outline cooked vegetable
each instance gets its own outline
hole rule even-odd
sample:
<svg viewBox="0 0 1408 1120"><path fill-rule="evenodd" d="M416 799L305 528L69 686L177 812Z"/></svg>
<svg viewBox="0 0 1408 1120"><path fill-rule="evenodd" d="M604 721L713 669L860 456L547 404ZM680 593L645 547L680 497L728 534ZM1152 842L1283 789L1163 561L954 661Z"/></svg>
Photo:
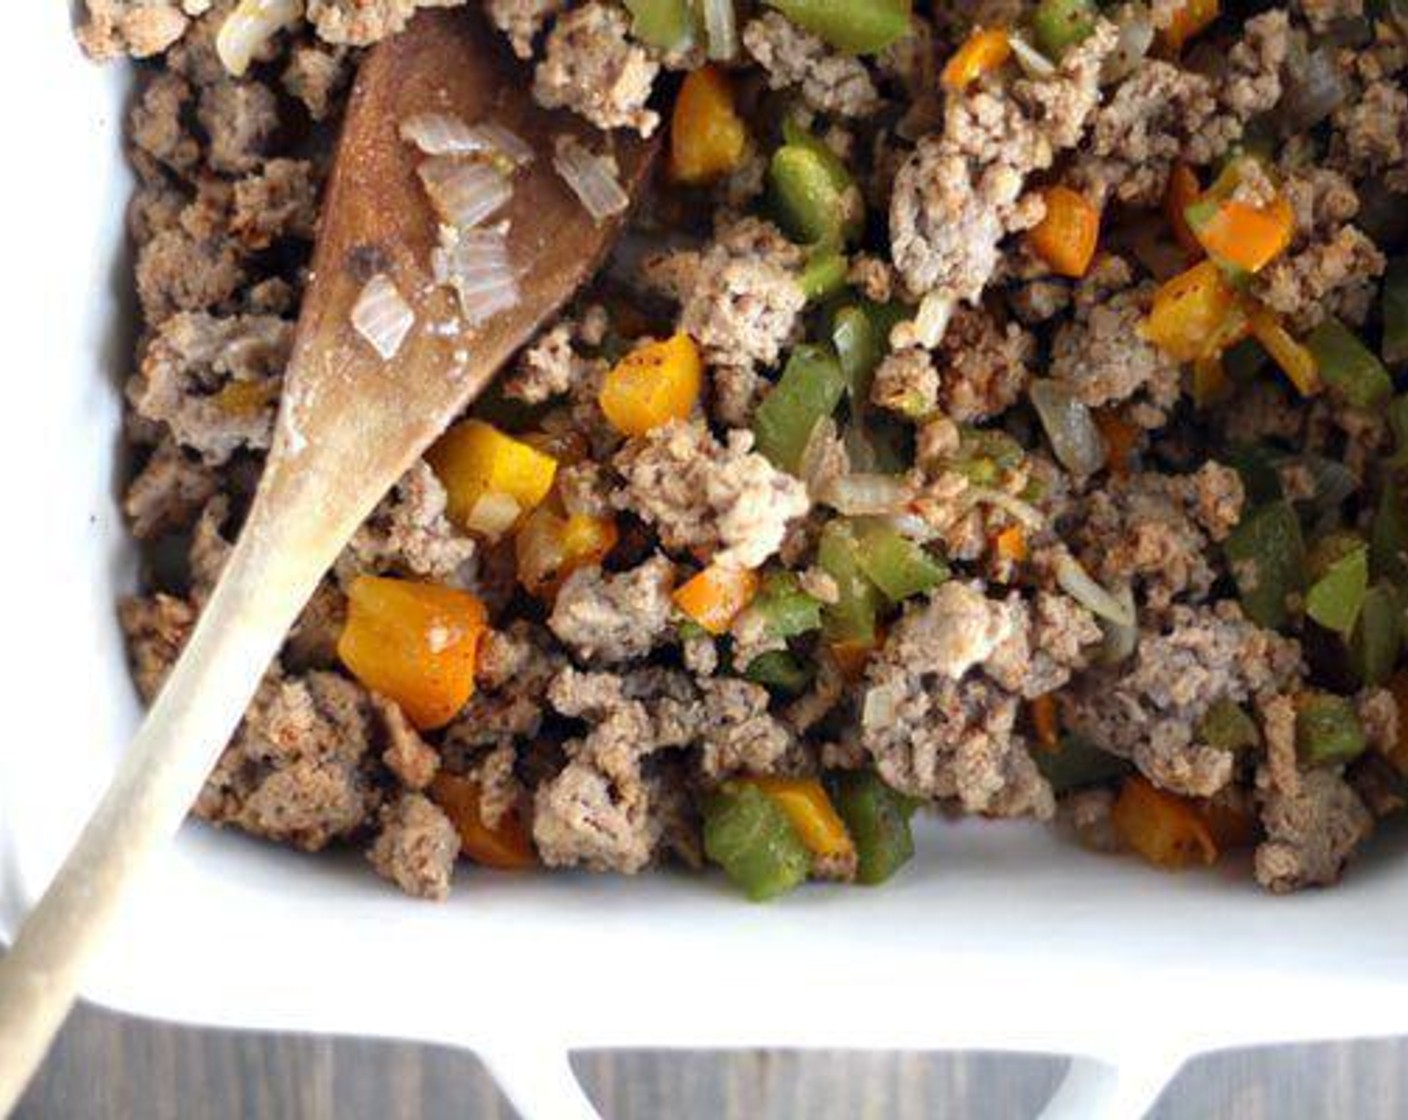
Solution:
<svg viewBox="0 0 1408 1120"><path fill-rule="evenodd" d="M647 343L630 352L606 375L599 393L599 403L609 422L625 435L641 435L669 421L686 419L693 411L699 399L703 377L703 364L697 346L688 334L681 332L664 341Z"/></svg>
<svg viewBox="0 0 1408 1120"><path fill-rule="evenodd" d="M1283 67L1284 85L1282 96L1275 109L1275 118L1283 134L1289 135L1310 130L1326 120L1346 99L1350 91L1333 49L1326 44L1309 51L1300 36L1290 36L1286 61Z"/></svg>
<svg viewBox="0 0 1408 1120"><path fill-rule="evenodd" d="M1025 531L1019 523L1005 527L997 533L993 543L994 550L1001 559L1015 563L1020 563L1026 560L1029 552Z"/></svg>
<svg viewBox="0 0 1408 1120"><path fill-rule="evenodd" d="M598 153L572 134L561 134L555 138L552 163L554 169L579 200L594 222L601 222L628 209L631 200L619 178L617 162L609 153Z"/></svg>
<svg viewBox="0 0 1408 1120"><path fill-rule="evenodd" d="M789 696L796 696L805 691L812 679L812 674L791 652L784 650L771 650L758 655L749 662L743 674L746 679L769 688L776 689Z"/></svg>
<svg viewBox="0 0 1408 1120"><path fill-rule="evenodd" d="M1305 606L1306 614L1322 626L1346 636L1353 630L1364 602L1368 584L1368 545L1353 534L1340 533L1331 535L1317 542L1309 557L1311 580L1306 596Z"/></svg>
<svg viewBox="0 0 1408 1120"><path fill-rule="evenodd" d="M508 519L511 525L518 514L532 510L549 494L556 474L557 462L550 456L522 441L500 431L482 420L470 419L455 425L431 448L425 457L447 490L447 513L451 520L464 527L483 527L481 500L498 497L511 499L518 511Z"/></svg>
<svg viewBox="0 0 1408 1120"><path fill-rule="evenodd" d="M1032 29L1036 46L1050 59L1059 62L1066 50L1087 38L1094 30L1097 12L1090 0L1039 0L1032 18Z"/></svg>
<svg viewBox="0 0 1408 1120"><path fill-rule="evenodd" d="M1197 738L1199 742L1221 750L1236 751L1257 746L1261 743L1260 731L1255 721L1242 706L1226 697L1214 702L1205 713L1197 728Z"/></svg>
<svg viewBox="0 0 1408 1120"><path fill-rule="evenodd" d="M1078 736L1067 734L1060 736L1056 750L1040 750L1032 753L1038 768L1058 796L1077 789L1109 782L1128 773L1132 766L1127 760L1101 750Z"/></svg>
<svg viewBox="0 0 1408 1120"><path fill-rule="evenodd" d="M1305 583L1305 551L1299 521L1290 503L1276 500L1246 514L1224 543L1224 550L1239 590L1242 606L1248 617L1259 625L1273 629L1284 626L1289 616L1288 599L1303 590Z"/></svg>
<svg viewBox="0 0 1408 1120"><path fill-rule="evenodd" d="M909 32L910 0L765 0L768 4L782 12L788 19L817 36L837 50L852 54L873 54L881 51Z"/></svg>
<svg viewBox="0 0 1408 1120"><path fill-rule="evenodd" d="M1399 481L1390 474L1384 479L1371 527L1370 548L1370 571L1377 577L1387 578L1401 584L1408 581L1408 504Z"/></svg>
<svg viewBox="0 0 1408 1120"><path fill-rule="evenodd" d="M1057 458L1067 469L1078 475L1090 475L1099 470L1106 461L1107 451L1102 437L1089 409L1065 383L1049 379L1036 379L1029 384L1028 392Z"/></svg>
<svg viewBox="0 0 1408 1120"><path fill-rule="evenodd" d="M948 578L948 569L943 563L931 557L923 548L888 525L877 522L861 527L858 536L857 559L862 571L893 603L931 589Z"/></svg>
<svg viewBox="0 0 1408 1120"><path fill-rule="evenodd" d="M1394 367L1408 362L1408 258L1401 257L1389 263L1383 282L1382 303L1383 333L1381 350L1383 361Z"/></svg>
<svg viewBox="0 0 1408 1120"><path fill-rule="evenodd" d="M1161 285L1156 292L1150 313L1143 325L1144 337L1178 361L1192 361L1207 354L1216 354L1246 333L1247 323L1239 299L1220 268L1213 261L1203 261Z"/></svg>
<svg viewBox="0 0 1408 1120"><path fill-rule="evenodd" d="M1408 394L1401 394L1392 400L1385 410L1390 429L1393 434L1395 449L1387 464L1397 470L1408 466Z"/></svg>
<svg viewBox="0 0 1408 1120"><path fill-rule="evenodd" d="M1320 391L1322 384L1318 361L1312 351L1295 340L1286 330L1276 315L1257 301L1247 301L1247 314L1255 338L1285 374L1302 396L1310 396Z"/></svg>
<svg viewBox="0 0 1408 1120"><path fill-rule="evenodd" d="M712 182L737 170L744 161L748 145L748 128L736 112L732 87L726 73L717 66L707 65L690 72L683 81L673 109L670 142L669 172L676 181L696 185Z"/></svg>
<svg viewBox="0 0 1408 1120"><path fill-rule="evenodd" d="M799 470L803 453L817 423L834 411L846 389L846 381L835 355L816 345L800 345L792 351L779 381L755 411L753 428L758 450L779 468L795 473Z"/></svg>
<svg viewBox="0 0 1408 1120"><path fill-rule="evenodd" d="M862 678L870 658L880 646L880 635L878 631L870 640L846 640L829 642L826 648L845 680L854 683Z"/></svg>
<svg viewBox="0 0 1408 1120"><path fill-rule="evenodd" d="M482 789L476 781L441 770L433 780L427 792L432 800L445 812L459 835L462 854L481 865L503 870L525 870L537 866L538 861L529 833L517 811L511 809L492 828L482 819Z"/></svg>
<svg viewBox="0 0 1408 1120"><path fill-rule="evenodd" d="M1288 247L1294 227L1294 214L1286 199L1279 195L1266 207L1256 207L1232 198L1205 197L1189 205L1186 214L1189 228L1208 255L1223 263L1248 273L1257 273Z"/></svg>
<svg viewBox="0 0 1408 1120"><path fill-rule="evenodd" d="M807 300L813 303L823 301L839 293L845 286L849 262L843 254L833 249L820 247L811 254L798 282Z"/></svg>
<svg viewBox="0 0 1408 1120"><path fill-rule="evenodd" d="M1187 42L1213 23L1220 13L1219 0L1186 0L1183 4L1174 11L1171 24L1160 32L1160 40L1172 54L1179 54Z"/></svg>
<svg viewBox="0 0 1408 1120"><path fill-rule="evenodd" d="M1100 210L1083 195L1067 187L1056 185L1041 192L1045 207L1044 217L1028 234L1030 249L1059 275L1075 278L1084 276L1096 251L1100 229ZM1068 0L1043 0L1043 4L1050 3L1064 6Z"/></svg>
<svg viewBox="0 0 1408 1120"><path fill-rule="evenodd" d="M741 887L752 901L763 901L789 891L805 880L811 865L811 855L782 807L754 784L740 781L727 783L707 798L704 804L703 842L706 856L722 867L728 877Z"/></svg>
<svg viewBox="0 0 1408 1120"><path fill-rule="evenodd" d="M1296 742L1299 758L1308 765L1332 765L1351 761L1363 752L1367 745L1363 729L1352 701L1345 697L1318 691L1306 691L1296 697Z"/></svg>
<svg viewBox="0 0 1408 1120"><path fill-rule="evenodd" d="M773 638L788 639L820 628L822 605L817 599L803 591L796 576L789 571L773 571L763 577L760 590L751 607L762 616L769 636Z"/></svg>
<svg viewBox="0 0 1408 1120"><path fill-rule="evenodd" d="M844 857L856 850L847 829L820 780L813 778L795 778L769 776L745 779L755 785L782 808L802 841L814 855L825 857Z"/></svg>
<svg viewBox="0 0 1408 1120"><path fill-rule="evenodd" d="M1144 777L1136 775L1125 779L1111 812L1111 822L1118 836L1136 852L1151 863L1166 870L1180 870L1197 863L1209 865L1216 861L1218 851L1207 824L1193 803L1154 786Z"/></svg>
<svg viewBox="0 0 1408 1120"><path fill-rule="evenodd" d="M789 236L801 243L833 248L859 233L864 219L862 197L852 177L839 157L823 142L812 136L789 119L784 124L785 143L775 152L769 164L767 179L771 200L780 225Z"/></svg>
<svg viewBox="0 0 1408 1120"><path fill-rule="evenodd" d="M1226 372L1225 364L1221 355L1207 355L1194 360L1191 387L1191 396L1196 409L1205 410L1223 402L1230 397L1233 387L1232 383Z"/></svg>
<svg viewBox="0 0 1408 1120"><path fill-rule="evenodd" d="M355 330L377 353L385 361L390 361L396 355L415 322L415 314L390 277L379 272L366 283L352 309L350 319Z"/></svg>
<svg viewBox="0 0 1408 1120"><path fill-rule="evenodd" d="M831 337L853 401L868 402L872 375L884 356L886 341L878 327L875 316L860 307L850 306L837 310L832 322Z"/></svg>
<svg viewBox="0 0 1408 1120"><path fill-rule="evenodd" d="M1054 751L1059 748L1060 724L1054 694L1046 693L1032 699L1027 705L1033 729L1038 745L1046 751Z"/></svg>
<svg viewBox="0 0 1408 1120"><path fill-rule="evenodd" d="M834 520L825 524L818 544L817 565L837 583L838 601L822 607L823 631L830 642L857 642L867 646L873 645L876 637L876 619L881 603L881 593L864 573L859 558L859 547L851 527L844 521Z"/></svg>
<svg viewBox="0 0 1408 1120"><path fill-rule="evenodd" d="M545 503L529 514L516 534L514 544L518 581L531 595L550 599L568 576L579 568L601 563L615 546L619 535L615 522L609 518L578 514L566 515L558 512Z"/></svg>
<svg viewBox="0 0 1408 1120"><path fill-rule="evenodd" d="M1336 319L1327 317L1308 337L1306 345L1314 357L1321 376L1325 383L1336 389L1353 407L1371 409L1383 403L1393 394L1393 384L1383 364L1352 332Z"/></svg>
<svg viewBox="0 0 1408 1120"><path fill-rule="evenodd" d="M1174 165L1169 177L1165 199L1165 213L1176 240L1192 256L1203 256L1203 247L1189 225L1186 216L1187 208L1195 202L1201 193L1201 187L1196 174L1190 166L1181 162Z"/></svg>
<svg viewBox="0 0 1408 1120"><path fill-rule="evenodd" d="M624 0L625 6L632 14L632 34L643 42L660 50L667 51L684 46L693 38L694 26L688 0Z"/></svg>
<svg viewBox="0 0 1408 1120"><path fill-rule="evenodd" d="M1125 418L1113 408L1104 408L1094 412L1093 417L1106 449L1105 467L1116 477L1127 477L1131 472L1143 430Z"/></svg>
<svg viewBox="0 0 1408 1120"><path fill-rule="evenodd" d="M855 845L858 859L856 881L869 886L885 882L914 855L914 844L910 824L911 808L902 796L869 770L836 774L832 780L832 801Z"/></svg>
<svg viewBox="0 0 1408 1120"><path fill-rule="evenodd" d="M718 61L732 60L738 52L737 14L735 8L735 0L696 0L702 12L707 58Z"/></svg>
<svg viewBox="0 0 1408 1120"><path fill-rule="evenodd" d="M747 607L757 593L760 583L757 573L750 570L712 565L700 572L674 591L671 599L683 613L709 633L716 636L727 632L735 617Z"/></svg>
<svg viewBox="0 0 1408 1120"><path fill-rule="evenodd" d="M1403 607L1398 594L1392 584L1381 582L1367 589L1356 625L1349 642L1350 664L1361 684L1368 686L1383 685L1389 678L1397 662L1403 639Z"/></svg>
<svg viewBox="0 0 1408 1120"><path fill-rule="evenodd" d="M984 75L999 69L1012 56L1012 47L1006 30L999 28L979 28L974 30L947 62L941 74L941 82L948 90L959 91L965 89Z"/></svg>
<svg viewBox="0 0 1408 1120"><path fill-rule="evenodd" d="M472 695L479 644L488 623L483 603L470 593L435 584L363 575L356 577L347 588L348 616L337 645L338 658L364 686L395 701L418 729L427 730L445 725L460 711Z"/></svg>

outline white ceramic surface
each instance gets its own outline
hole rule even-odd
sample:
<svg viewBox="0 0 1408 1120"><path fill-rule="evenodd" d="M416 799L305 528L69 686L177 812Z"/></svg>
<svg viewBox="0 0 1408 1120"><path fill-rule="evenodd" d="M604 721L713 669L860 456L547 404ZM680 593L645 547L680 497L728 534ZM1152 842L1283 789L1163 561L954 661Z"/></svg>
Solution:
<svg viewBox="0 0 1408 1120"><path fill-rule="evenodd" d="M352 858L309 857L192 826L134 900L86 990L92 1000L143 1015L210 1025L392 1036L463 1045L482 1054L529 1120L592 1116L564 1060L569 1049L592 1047L755 1047L958 1048L1056 1052L1078 1056L1047 1116L1135 1118L1187 1056L1218 1047L1339 1036L1408 1033L1408 856L1401 841L1382 838L1340 889L1274 900L1251 887L1245 868L1171 877L1060 844L1039 826L930 823L913 864L884 890L809 888L768 906L747 905L715 881L656 875L633 881L577 875L514 877L462 871L452 902L440 907L403 899ZM113 596L132 585L133 561L114 501L119 382L131 343L120 218L128 188L118 146L126 73L90 67L73 47L63 5L29 0L8 15L13 47L0 74L8 170L0 179L0 226L7 259L0 280L9 427L0 446L7 548L1 549L5 734L0 750L0 937L9 937L64 852L138 718L113 616Z"/></svg>

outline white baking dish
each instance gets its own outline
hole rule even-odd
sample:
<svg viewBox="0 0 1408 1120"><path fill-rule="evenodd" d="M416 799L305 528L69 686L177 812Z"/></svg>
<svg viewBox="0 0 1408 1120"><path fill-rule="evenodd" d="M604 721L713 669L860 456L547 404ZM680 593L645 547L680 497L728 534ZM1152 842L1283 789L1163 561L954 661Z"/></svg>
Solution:
<svg viewBox="0 0 1408 1120"><path fill-rule="evenodd" d="M676 877L504 876L463 871L453 901L441 907L407 900L351 860L307 856L191 826L136 899L86 988L90 999L131 1012L189 1023L393 1036L462 1045L481 1053L530 1120L592 1115L564 1060L569 1049L592 1047L753 1047L976 1048L1076 1054L1077 1061L1049 1116L1137 1117L1187 1056L1218 1047L1336 1036L1408 1033L1408 866L1401 839L1382 839L1340 889L1275 900L1253 889L1244 870L1174 876L1083 853L1034 826L930 823L915 862L884 890L810 888L769 906L749 906L715 881ZM4 745L0 747L0 937L9 937L57 864L139 718L113 616L114 595L131 586L134 563L114 501L120 379L130 352L121 216L128 186L118 147L126 74L90 67L73 47L62 4L13 4L10 54L0 72L8 169L0 184L6 265L0 273L9 428L0 446L7 544L2 553Z"/></svg>

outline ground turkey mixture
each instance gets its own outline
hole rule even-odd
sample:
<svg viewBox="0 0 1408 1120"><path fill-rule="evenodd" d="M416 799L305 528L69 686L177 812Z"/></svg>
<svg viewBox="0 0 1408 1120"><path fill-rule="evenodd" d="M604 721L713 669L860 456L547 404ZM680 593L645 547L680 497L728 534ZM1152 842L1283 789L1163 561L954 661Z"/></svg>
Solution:
<svg viewBox="0 0 1408 1120"><path fill-rule="evenodd" d="M1065 822L1053 835L1171 869L1223 860L1276 893L1334 883L1375 825L1408 799L1408 671L1400 669L1408 571L1408 397L1395 394L1408 336L1408 27L1396 6L1041 1L939 7L924 0L739 0L697 20L688 0L489 0L455 16L492 21L540 104L605 129L663 135L662 171L633 211L624 250L505 370L499 385L402 479L351 540L290 633L195 807L202 818L307 850L356 844L383 878L417 897L445 898L457 865L633 872L665 864L718 865L754 899L812 879L880 883L910 858L915 811ZM193 628L247 511L271 440L329 166L352 77L366 50L444 0L89 0L79 39L93 57L138 59L126 139L138 183L129 216L143 329L125 396L133 470L122 505L147 558L143 591L119 605L138 689L151 699ZM488 224L444 231L444 260L495 245ZM502 137L478 157L438 155L437 174L478 159L480 174L508 175ZM387 358L402 335L363 334Z"/></svg>

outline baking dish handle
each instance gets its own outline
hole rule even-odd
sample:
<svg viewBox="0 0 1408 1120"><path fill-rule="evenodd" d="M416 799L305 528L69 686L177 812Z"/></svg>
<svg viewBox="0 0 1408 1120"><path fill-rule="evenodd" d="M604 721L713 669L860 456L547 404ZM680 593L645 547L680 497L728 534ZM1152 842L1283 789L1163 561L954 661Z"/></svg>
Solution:
<svg viewBox="0 0 1408 1120"><path fill-rule="evenodd" d="M500 1090L523 1120L601 1120L600 1114L588 1098L571 1066L568 1049L539 1042L531 1046L498 1046L481 1048L478 1053Z"/></svg>
<svg viewBox="0 0 1408 1120"><path fill-rule="evenodd" d="M1036 1120L1143 1120L1187 1060L1188 1054L1172 1049L1150 1047L1139 1051L1111 1056L1074 1056L1059 1086Z"/></svg>

